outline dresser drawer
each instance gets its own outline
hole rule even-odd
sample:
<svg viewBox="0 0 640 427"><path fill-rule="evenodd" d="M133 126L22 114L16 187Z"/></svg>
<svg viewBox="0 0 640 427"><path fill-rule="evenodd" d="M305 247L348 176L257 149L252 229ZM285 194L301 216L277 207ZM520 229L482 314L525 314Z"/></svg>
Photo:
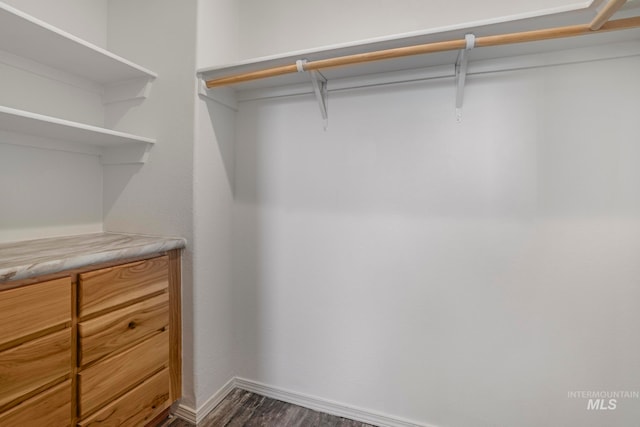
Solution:
<svg viewBox="0 0 640 427"><path fill-rule="evenodd" d="M66 427L70 426L71 420L71 381L68 380L63 383L43 392L0 415L0 426L31 427Z"/></svg>
<svg viewBox="0 0 640 427"><path fill-rule="evenodd" d="M0 292L0 345L7 343L54 326L71 322L71 309L72 305L71 282L69 277L43 282Z"/></svg>
<svg viewBox="0 0 640 427"><path fill-rule="evenodd" d="M92 362L109 355L120 351L125 348L150 336L167 330L169 325L169 296L167 292L162 294L84 322L79 322L79 365L83 367Z"/></svg>
<svg viewBox="0 0 640 427"><path fill-rule="evenodd" d="M142 426L154 419L170 406L170 389L169 369L164 369L135 388L117 400L109 404L93 415L77 424L81 427L133 427Z"/></svg>
<svg viewBox="0 0 640 427"><path fill-rule="evenodd" d="M169 335L168 331L156 335L117 355L99 362L82 371L78 374L80 418L82 418L129 390L163 368L169 366Z"/></svg>
<svg viewBox="0 0 640 427"><path fill-rule="evenodd" d="M81 318L111 309L120 307L144 297L167 290L169 281L168 268L168 256L164 256L156 258L88 272L79 275L79 314Z"/></svg>
<svg viewBox="0 0 640 427"><path fill-rule="evenodd" d="M20 345L0 353L0 409L4 407L11 402L46 385L59 380L70 373L71 363L71 329L69 328L52 334Z"/></svg>

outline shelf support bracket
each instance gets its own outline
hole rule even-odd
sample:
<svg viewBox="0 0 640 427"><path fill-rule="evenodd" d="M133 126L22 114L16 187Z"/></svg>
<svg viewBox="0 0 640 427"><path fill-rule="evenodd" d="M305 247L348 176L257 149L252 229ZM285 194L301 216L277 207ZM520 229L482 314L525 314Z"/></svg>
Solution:
<svg viewBox="0 0 640 427"><path fill-rule="evenodd" d="M475 46L475 34L466 34L465 37L466 45L465 49L460 50L456 61L455 70L455 76L457 89L456 98L456 119L458 123L462 122L462 109L464 97L464 91L468 67L468 59L469 53Z"/></svg>
<svg viewBox="0 0 640 427"><path fill-rule="evenodd" d="M230 87L222 87L211 89L206 88L206 83L201 76L198 83L198 94L201 99L215 102L235 112L239 109L235 93Z"/></svg>
<svg viewBox="0 0 640 427"><path fill-rule="evenodd" d="M139 78L118 82L104 87L103 104L107 105L121 102L146 99L149 96L155 77L143 77Z"/></svg>
<svg viewBox="0 0 640 427"><path fill-rule="evenodd" d="M318 102L323 122L323 127L326 131L328 127L327 97L328 96L327 81L325 77L319 72L315 70L309 70L308 72L311 80L316 98ZM305 72L304 66L308 60L297 60L296 65L298 72Z"/></svg>
<svg viewBox="0 0 640 427"><path fill-rule="evenodd" d="M131 145L104 147L101 156L101 162L103 165L126 164L144 164L148 159L150 151L154 144L150 143L140 143Z"/></svg>

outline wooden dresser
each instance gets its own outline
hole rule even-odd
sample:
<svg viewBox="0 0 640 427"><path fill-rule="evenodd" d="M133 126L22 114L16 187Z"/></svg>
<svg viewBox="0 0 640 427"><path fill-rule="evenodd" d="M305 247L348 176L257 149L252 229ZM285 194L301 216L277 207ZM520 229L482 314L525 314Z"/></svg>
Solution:
<svg viewBox="0 0 640 427"><path fill-rule="evenodd" d="M153 425L165 418L171 405L181 397L180 247L169 250L80 267L18 280L0 282L0 423L0 427L137 426Z"/></svg>

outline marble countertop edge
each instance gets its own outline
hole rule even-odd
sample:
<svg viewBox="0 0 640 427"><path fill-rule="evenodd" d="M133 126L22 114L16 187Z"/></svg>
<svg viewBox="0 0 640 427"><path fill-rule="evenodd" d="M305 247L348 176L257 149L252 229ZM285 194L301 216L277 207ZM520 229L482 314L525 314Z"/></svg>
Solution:
<svg viewBox="0 0 640 427"><path fill-rule="evenodd" d="M180 249L186 247L186 240L182 238L127 234L121 233L99 233L87 235L72 236L11 243L0 245L0 283L28 279L38 276L57 273L107 262L116 261L159 253L175 249Z"/></svg>

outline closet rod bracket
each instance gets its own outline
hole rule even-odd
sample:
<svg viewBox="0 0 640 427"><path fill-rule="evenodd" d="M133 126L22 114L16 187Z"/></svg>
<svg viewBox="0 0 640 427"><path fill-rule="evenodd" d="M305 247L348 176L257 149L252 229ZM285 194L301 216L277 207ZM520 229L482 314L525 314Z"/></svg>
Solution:
<svg viewBox="0 0 640 427"><path fill-rule="evenodd" d="M465 34L466 47L459 51L455 66L455 77L457 90L456 95L456 119L459 124L462 120L462 109L464 97L464 91L468 67L468 61L469 53L475 46L476 38L474 34Z"/></svg>
<svg viewBox="0 0 640 427"><path fill-rule="evenodd" d="M327 97L328 98L327 80L318 70L305 70L306 59L296 60L296 67L299 72L308 72L310 77L316 99L318 103L323 121L323 127L326 131L328 127Z"/></svg>

